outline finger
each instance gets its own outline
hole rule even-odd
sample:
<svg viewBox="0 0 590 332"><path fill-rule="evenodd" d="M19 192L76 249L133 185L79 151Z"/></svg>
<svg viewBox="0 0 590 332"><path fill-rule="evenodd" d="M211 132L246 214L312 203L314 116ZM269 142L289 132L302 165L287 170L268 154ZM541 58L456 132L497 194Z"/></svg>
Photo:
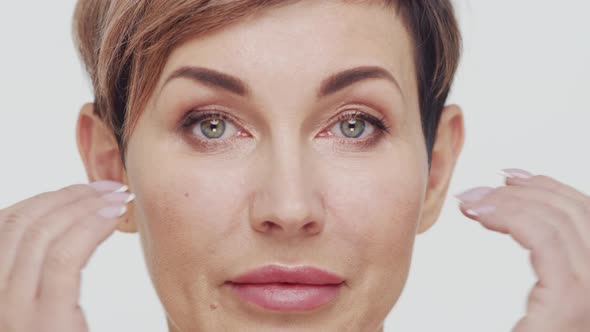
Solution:
<svg viewBox="0 0 590 332"><path fill-rule="evenodd" d="M106 219L99 216L93 216L80 221L59 236L49 251L43 266L39 291L39 298L41 305L53 305L57 301L62 303L75 305L79 299L81 270L85 267L91 255L101 243L113 233L118 222L118 217L127 211L124 204L113 208L114 218Z"/></svg>
<svg viewBox="0 0 590 332"><path fill-rule="evenodd" d="M99 181L88 184L77 184L68 186L56 191L45 192L19 202L7 208L0 210L0 289L3 289L8 281L8 276L11 270L16 256L17 247L26 228L32 223L40 217L47 214L55 209L72 202L89 197L96 196L107 191L115 189L126 190L126 186L122 187L120 183L109 181Z"/></svg>
<svg viewBox="0 0 590 332"><path fill-rule="evenodd" d="M528 179L510 178L506 178L506 183L513 186L524 186L547 190L563 197L572 199L580 204L579 206L583 208L586 212L590 212L590 196L583 193L570 186L560 182L550 177L543 175L537 175ZM585 226L585 228L579 230L589 235L590 227L588 222L585 222L579 226Z"/></svg>
<svg viewBox="0 0 590 332"><path fill-rule="evenodd" d="M570 186L559 181L552 177L544 175L531 175L533 176L527 179L516 177L507 177L504 182L509 185L517 185L543 188L553 192L575 200L579 202L583 202L587 203L590 202L590 196Z"/></svg>
<svg viewBox="0 0 590 332"><path fill-rule="evenodd" d="M70 203L59 209L41 218L27 228L22 238L12 272L9 279L10 295L23 299L33 299L36 295L41 277L40 275L42 268L48 249L60 234L66 231L75 224L86 218L93 217L99 209L115 204L113 201L123 201L128 198L130 194L126 193L111 193L101 197L92 197Z"/></svg>
<svg viewBox="0 0 590 332"><path fill-rule="evenodd" d="M466 210L478 205L509 206L514 209L530 209L540 213L542 217L558 229L563 237L569 257L570 257L574 271L579 276L583 276L590 277L590 265L587 263L590 256L590 249L588 238L585 234L590 234L580 230L579 227L587 227L584 222L590 218L580 207L580 203L571 199L542 188L523 186L503 186L495 189L476 203L464 203L462 207ZM532 203L537 205L530 205Z"/></svg>
<svg viewBox="0 0 590 332"><path fill-rule="evenodd" d="M590 257L590 215L580 202L540 187L520 187L516 190L513 186L511 191L517 194L521 191L526 192L525 196L527 200L535 203L537 207L532 207L538 214L542 214L546 220L559 229L563 239L575 272L578 276L590 279L590 264L588 264Z"/></svg>
<svg viewBox="0 0 590 332"><path fill-rule="evenodd" d="M572 195L566 195L557 191L548 189L545 186L539 185L532 186L527 185L523 186L509 186L508 194L512 193L520 195L552 209L561 211L561 217L557 214L551 221L564 232L564 236L568 243L572 244L572 249L574 261L574 265L580 269L584 269L586 275L590 274L590 267L588 263L590 256L590 209L582 200L572 199Z"/></svg>
<svg viewBox="0 0 590 332"><path fill-rule="evenodd" d="M511 332L527 332L531 331L540 332L548 332L559 331L555 327L553 322L551 320L549 321L544 317L533 316L528 312L527 315L520 319L515 326Z"/></svg>
<svg viewBox="0 0 590 332"><path fill-rule="evenodd" d="M6 217L11 214L21 215L22 214L30 218L25 219L35 219L50 212L52 210L66 204L85 197L98 195L102 193L115 191L119 192L127 190L127 186L120 183L108 180L98 181L88 184L75 184L67 186L58 190L41 193L16 203L4 209L0 210L0 223L12 220Z"/></svg>
<svg viewBox="0 0 590 332"><path fill-rule="evenodd" d="M496 202L495 209L489 209L477 216L470 215L467 210L473 207L473 204L462 204L460 208L465 215L480 222L486 228L503 233L508 234L525 248L531 250L531 258L533 266L538 278L548 285L561 288L568 284L573 276L573 267L562 235L558 228L547 219L547 211L534 202L526 202L521 198L513 197L509 199L505 196L503 202ZM487 202L479 206L493 206L491 201L501 199L499 194L491 193L483 199Z"/></svg>

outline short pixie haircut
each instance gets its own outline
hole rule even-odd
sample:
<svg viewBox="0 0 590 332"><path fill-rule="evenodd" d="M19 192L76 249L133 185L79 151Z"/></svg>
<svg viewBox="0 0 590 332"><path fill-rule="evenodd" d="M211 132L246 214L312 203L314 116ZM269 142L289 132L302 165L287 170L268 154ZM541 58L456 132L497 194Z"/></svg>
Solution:
<svg viewBox="0 0 590 332"><path fill-rule="evenodd" d="M94 111L114 133L120 150L122 163L125 168L125 148L131 133L157 82L153 77L159 77L169 55L174 48L191 39L228 25L264 9L291 4L302 0L85 0L78 0L73 17L73 38L83 64L91 79L94 92ZM428 169L430 170L432 150L441 113L448 95L458 64L461 52L461 37L451 0L340 0L344 2L363 2L378 3L397 12L413 41L415 70L417 76L420 113L428 157Z"/></svg>

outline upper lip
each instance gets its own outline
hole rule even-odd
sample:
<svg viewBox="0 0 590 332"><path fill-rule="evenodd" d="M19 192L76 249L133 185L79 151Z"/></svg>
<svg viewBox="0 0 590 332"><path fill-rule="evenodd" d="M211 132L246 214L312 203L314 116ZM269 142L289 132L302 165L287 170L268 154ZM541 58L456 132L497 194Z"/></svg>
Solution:
<svg viewBox="0 0 590 332"><path fill-rule="evenodd" d="M230 280L232 283L249 283L253 284L276 283L287 283L310 284L316 285L335 284L341 284L345 279L331 272L310 266L297 266L291 267L274 264L260 267L249 271Z"/></svg>

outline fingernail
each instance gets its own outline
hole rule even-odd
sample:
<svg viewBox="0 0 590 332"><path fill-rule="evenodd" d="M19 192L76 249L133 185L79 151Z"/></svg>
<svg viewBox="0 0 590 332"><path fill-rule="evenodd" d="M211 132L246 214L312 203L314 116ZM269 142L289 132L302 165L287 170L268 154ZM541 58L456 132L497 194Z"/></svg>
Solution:
<svg viewBox="0 0 590 332"><path fill-rule="evenodd" d="M127 211L127 207L124 205L116 205L112 206L109 206L102 208L96 212L98 215L104 218L111 219L117 218L121 216Z"/></svg>
<svg viewBox="0 0 590 332"><path fill-rule="evenodd" d="M111 193L105 194L100 197L104 199L105 200L111 202L128 203L135 199L135 194L127 192L113 192Z"/></svg>
<svg viewBox="0 0 590 332"><path fill-rule="evenodd" d="M89 184L87 184L100 192L123 192L127 190L128 188L127 186L121 183L115 181L107 180L99 180L101 181L96 181Z"/></svg>
<svg viewBox="0 0 590 332"><path fill-rule="evenodd" d="M477 187L455 195L453 196L462 202L469 202L478 201L493 191L496 188L482 187Z"/></svg>
<svg viewBox="0 0 590 332"><path fill-rule="evenodd" d="M465 211L467 215L478 216L483 215L489 213L490 213L496 210L496 207L491 205L485 205L481 206L475 207L469 209Z"/></svg>
<svg viewBox="0 0 590 332"><path fill-rule="evenodd" d="M533 176L532 175L531 173L525 170L521 169L512 168L510 169L504 169L498 172L498 174L511 178L516 177L516 178L527 179Z"/></svg>

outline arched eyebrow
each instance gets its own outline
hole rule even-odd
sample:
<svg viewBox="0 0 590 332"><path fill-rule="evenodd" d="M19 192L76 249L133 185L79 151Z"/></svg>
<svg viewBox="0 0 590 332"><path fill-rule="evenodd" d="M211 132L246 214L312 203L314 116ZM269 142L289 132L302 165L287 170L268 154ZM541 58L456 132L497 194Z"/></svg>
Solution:
<svg viewBox="0 0 590 332"><path fill-rule="evenodd" d="M160 91L172 80L179 78L184 78L217 89L221 89L237 95L241 97L251 97L251 90L245 82L239 78L232 75L208 68L191 66L184 66L177 69L168 76ZM370 79L385 79L393 84L403 97L403 93L400 85L391 72L379 66L360 66L342 71L332 74L323 80L317 92L316 97L318 99L324 98L358 82Z"/></svg>

